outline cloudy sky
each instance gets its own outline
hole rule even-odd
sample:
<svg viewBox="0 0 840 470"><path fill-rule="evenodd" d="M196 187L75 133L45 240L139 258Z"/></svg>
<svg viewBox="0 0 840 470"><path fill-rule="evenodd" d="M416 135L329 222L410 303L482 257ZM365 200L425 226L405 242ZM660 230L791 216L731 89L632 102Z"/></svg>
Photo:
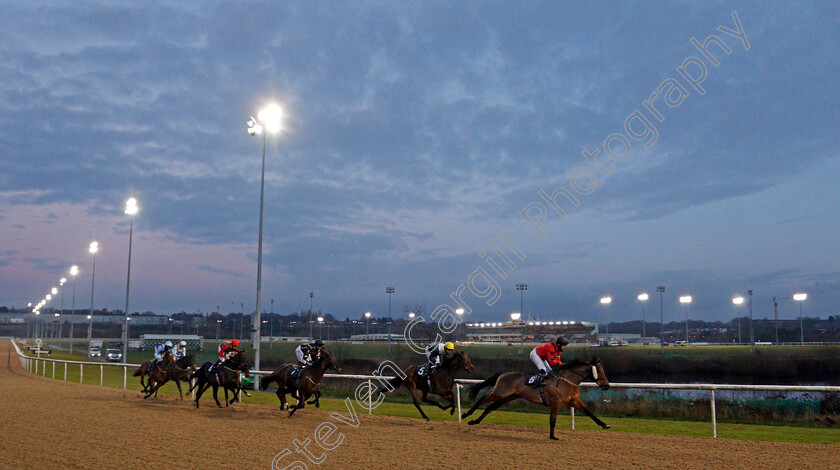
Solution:
<svg viewBox="0 0 840 470"><path fill-rule="evenodd" d="M840 64L840 12L834 3L632 2L618 8L615 2L119 2L3 1L0 12L0 305L20 306L43 297L72 264L79 264L76 305L90 306L91 260L86 248L93 239L101 244L96 259L96 308L124 309L129 225L122 206L129 196L139 200L132 247L131 310L165 312L255 309L261 139L248 136L245 121L272 101L285 109L283 132L267 137L263 293L263 310L287 313L308 308L312 290L316 309L353 319L366 310L387 314L386 286L394 286L393 314L419 302L431 310L458 291L473 320L498 320L521 308L516 283L528 283L524 311L544 319L604 321L599 296L612 294L611 320L640 318L637 294L665 284L665 320L682 319L678 295L692 294L691 318L732 319L731 296L753 288L756 317L772 316L772 296L779 297L782 318L797 318L794 291L809 292L805 315L840 314L839 192ZM646 308L658 313L658 298Z"/></svg>

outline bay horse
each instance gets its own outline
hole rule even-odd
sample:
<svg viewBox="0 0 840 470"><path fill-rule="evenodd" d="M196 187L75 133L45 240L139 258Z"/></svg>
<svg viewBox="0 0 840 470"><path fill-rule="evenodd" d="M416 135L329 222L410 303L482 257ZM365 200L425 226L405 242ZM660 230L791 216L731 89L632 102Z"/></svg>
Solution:
<svg viewBox="0 0 840 470"><path fill-rule="evenodd" d="M271 374L262 378L261 389L265 391L272 382L276 382L278 386L276 394L281 402L280 410L286 409L287 403L285 395L290 392L297 401L297 405L290 407L290 417L299 409L304 408L309 397L315 397L310 403L318 407L320 394L318 390L324 374L329 369L342 371L335 357L323 348L317 348L312 366L308 367L295 378L290 375L296 364L288 363L282 365Z"/></svg>
<svg viewBox="0 0 840 470"><path fill-rule="evenodd" d="M199 401L202 395L209 387L213 387L213 396L218 407L223 407L218 399L218 389L221 385L225 392L225 407L235 402L241 390L249 397L250 394L242 389L240 373L250 377L250 363L249 365L245 351L239 351L229 359L219 365L211 371L210 369L214 362L207 361L197 370L189 375L189 380L197 379L187 392L191 393L193 389L197 389L195 400L196 408L199 408ZM228 391L233 392L233 397L228 401Z"/></svg>
<svg viewBox="0 0 840 470"><path fill-rule="evenodd" d="M166 380L158 386L158 388L164 384L165 382L170 380L174 381L178 389L181 401L183 401L183 396L180 384L183 381L188 382L191 371L192 373L196 368L195 357L191 354L182 357L178 359L167 368L167 373Z"/></svg>
<svg viewBox="0 0 840 470"><path fill-rule="evenodd" d="M153 395L156 396L158 388L164 384L167 380L168 369L174 362L174 356L170 350L165 351L161 360L157 362L154 366L147 369L148 381L145 392L147 394L142 398L146 399Z"/></svg>
<svg viewBox="0 0 840 470"><path fill-rule="evenodd" d="M561 407L566 406L582 412L605 430L611 427L599 419L580 400L580 383L586 380L594 380L602 390L607 390L610 385L600 360L595 358L588 362L573 361L555 370L552 376L546 378L543 386L536 388L526 383L528 375L520 372L511 372L499 373L469 388L469 399L475 399L479 391L491 385L494 386L491 392L476 402L470 410L462 414L462 420L472 415L481 404L490 403L477 419L469 421L468 425L478 425L489 413L518 398L522 398L538 404L550 407L550 439L555 440L555 425L558 412Z"/></svg>
<svg viewBox="0 0 840 470"><path fill-rule="evenodd" d="M426 421L431 421L419 405L417 391L421 392L423 402L432 404L443 410L450 409L450 415L455 413L455 396L452 390L456 374L462 369L468 372L472 372L474 367L465 352L459 351L443 360L430 377L421 377L418 372L419 367L415 365L410 366L404 370L406 378L397 377L389 381L388 391L392 391L403 384L411 395L414 405ZM447 406L427 397L430 393L440 396L450 402ZM382 386L377 391L382 393Z"/></svg>

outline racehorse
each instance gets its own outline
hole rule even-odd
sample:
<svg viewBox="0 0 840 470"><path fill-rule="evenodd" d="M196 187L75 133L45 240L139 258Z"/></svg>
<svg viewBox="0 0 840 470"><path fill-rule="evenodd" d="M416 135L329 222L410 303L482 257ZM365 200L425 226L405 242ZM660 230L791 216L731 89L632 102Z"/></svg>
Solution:
<svg viewBox="0 0 840 470"><path fill-rule="evenodd" d="M239 351L228 360L220 364L211 371L214 362L205 362L201 368L189 375L189 380L196 379L195 383L189 388L188 395L195 388L197 388L195 403L199 409L199 401L202 395L209 387L213 387L213 395L218 407L222 407L217 395L219 386L224 387L225 395L225 406L232 404L236 401L239 392L243 391L247 396L251 396L241 388L240 373L250 377L250 363L249 365L245 351ZM228 400L228 390L233 392L233 398Z"/></svg>
<svg viewBox="0 0 840 470"><path fill-rule="evenodd" d="M195 356L191 355L184 356L178 359L168 367L167 372L166 380L157 387L160 388L165 382L170 380L174 381L179 391L180 400L183 401L183 396L180 384L181 381L189 381L189 376L191 372L196 370Z"/></svg>
<svg viewBox="0 0 840 470"><path fill-rule="evenodd" d="M555 370L554 374L545 379L544 386L536 388L526 383L528 375L520 372L512 372L498 373L469 389L469 398L474 400L480 390L494 384L492 391L476 402L470 410L462 414L462 419L472 415L481 404L490 403L477 419L469 421L469 425L479 424L489 413L518 398L522 398L535 403L550 407L550 439L555 440L555 425L558 412L562 406L568 406L582 412L604 429L610 429L609 425L597 418L580 400L580 383L586 380L594 380L602 390L607 390L610 385L600 360L595 358L588 362L573 361Z"/></svg>
<svg viewBox="0 0 840 470"><path fill-rule="evenodd" d="M468 372L472 372L474 367L467 355L463 351L459 351L442 361L430 377L421 377L418 372L418 366L412 365L405 369L405 378L397 377L389 381L388 391L392 391L397 387L404 385L411 395L415 406L426 421L431 421L419 405L417 393L418 389L422 394L422 402L433 404L443 410L450 409L451 416L455 411L455 396L452 390L457 372L462 368ZM448 405L444 405L427 397L430 393L438 395L450 401ZM382 387L377 391L381 393Z"/></svg>
<svg viewBox="0 0 840 470"><path fill-rule="evenodd" d="M318 389L326 370L333 369L337 371L341 370L336 358L323 348L317 348L314 356L313 365L301 372L297 378L291 377L291 372L296 365L291 363L283 364L271 374L263 378L261 385L262 390L266 390L272 382L277 382L278 388L276 393L281 403L281 410L285 410L287 404L285 394L290 392L297 401L297 405L290 407L290 417L299 409L304 408L306 401L310 396L314 396L314 400L308 403L318 406L320 394Z"/></svg>
<svg viewBox="0 0 840 470"><path fill-rule="evenodd" d="M174 357L171 351L168 350L163 354L163 358L155 364L155 366L147 370L148 377L148 383L145 391L146 395L142 398L146 399L153 395L156 396L158 388L164 384L167 380L168 368L175 362Z"/></svg>

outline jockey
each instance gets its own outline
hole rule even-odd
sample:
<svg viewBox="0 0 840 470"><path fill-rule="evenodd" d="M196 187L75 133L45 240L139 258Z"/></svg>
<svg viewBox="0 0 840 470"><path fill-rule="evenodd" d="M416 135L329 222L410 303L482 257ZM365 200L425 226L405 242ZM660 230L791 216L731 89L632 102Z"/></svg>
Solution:
<svg viewBox="0 0 840 470"><path fill-rule="evenodd" d="M237 353L238 353L239 342L238 339L234 339L230 341L224 341L220 343L218 351L218 359L214 365L209 370L214 370L218 366Z"/></svg>
<svg viewBox="0 0 840 470"><path fill-rule="evenodd" d="M434 343L429 345L425 348L428 364L426 376L430 376L431 374L441 362L441 356L446 357L449 353L455 349L453 342L448 342L444 343Z"/></svg>
<svg viewBox="0 0 840 470"><path fill-rule="evenodd" d="M539 370L538 379L541 382L552 373L552 366L563 366L560 356L563 351L570 342L560 335L555 342L546 343L533 349L530 354L530 358Z"/></svg>
<svg viewBox="0 0 840 470"><path fill-rule="evenodd" d="M298 360L298 366L302 367L305 366L312 366L314 360L313 355L318 349L324 347L324 342L320 339L310 344L304 344L297 347L295 353Z"/></svg>
<svg viewBox="0 0 840 470"><path fill-rule="evenodd" d="M186 357L187 353L186 349L187 343L183 340L174 346L172 351L175 359L177 360Z"/></svg>
<svg viewBox="0 0 840 470"><path fill-rule="evenodd" d="M162 360L167 350L168 351L173 347L173 343L170 341L166 341L165 343L161 343L156 345L154 349L154 357L151 364L150 363L149 370L150 370L161 360Z"/></svg>

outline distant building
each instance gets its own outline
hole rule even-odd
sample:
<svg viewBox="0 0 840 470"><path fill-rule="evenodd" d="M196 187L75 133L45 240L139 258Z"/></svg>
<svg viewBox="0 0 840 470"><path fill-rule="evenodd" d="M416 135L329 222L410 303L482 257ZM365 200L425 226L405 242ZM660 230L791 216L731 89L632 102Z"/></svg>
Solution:
<svg viewBox="0 0 840 470"><path fill-rule="evenodd" d="M466 324L468 341L487 342L512 343L519 342L522 337L526 343L540 343L554 341L560 335L564 336L571 342L575 343L598 342L598 324L593 322L574 321L512 320L507 322L478 322Z"/></svg>

